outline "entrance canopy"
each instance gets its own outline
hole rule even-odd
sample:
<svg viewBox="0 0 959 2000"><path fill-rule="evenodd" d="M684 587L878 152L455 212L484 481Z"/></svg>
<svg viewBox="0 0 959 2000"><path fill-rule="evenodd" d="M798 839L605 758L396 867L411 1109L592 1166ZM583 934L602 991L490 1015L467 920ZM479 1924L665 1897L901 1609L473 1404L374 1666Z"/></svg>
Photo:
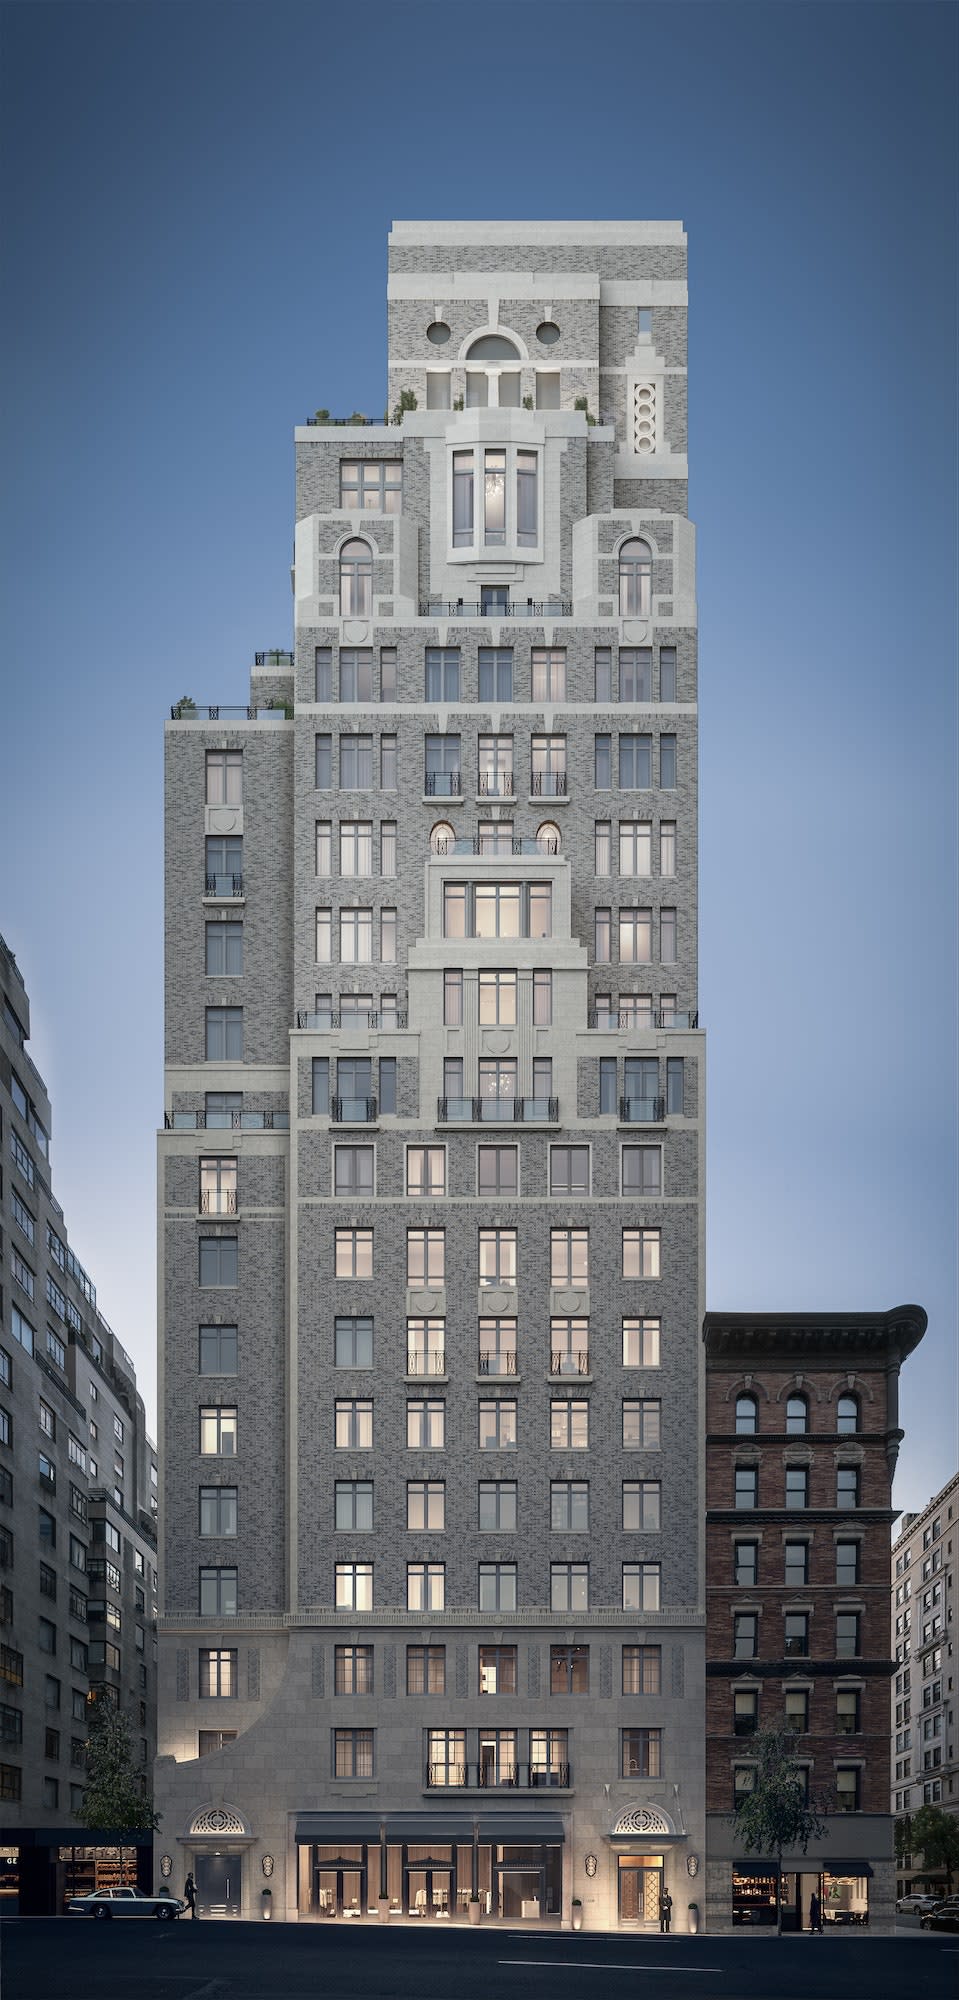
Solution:
<svg viewBox="0 0 959 2000"><path fill-rule="evenodd" d="M480 1843L502 1844L561 1843L565 1840L564 1824L559 1814L487 1810L480 1812L367 1813L346 1811L305 1813L296 1815L295 1841L299 1845L357 1842L378 1843L384 1838L386 1842L472 1844L475 1835Z"/></svg>

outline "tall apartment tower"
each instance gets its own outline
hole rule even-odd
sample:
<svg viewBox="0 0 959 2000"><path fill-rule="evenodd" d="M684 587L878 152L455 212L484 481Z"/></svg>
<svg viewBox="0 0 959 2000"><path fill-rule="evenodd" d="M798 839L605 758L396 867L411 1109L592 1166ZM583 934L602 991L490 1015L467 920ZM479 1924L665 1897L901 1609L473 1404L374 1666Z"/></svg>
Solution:
<svg viewBox="0 0 959 2000"><path fill-rule="evenodd" d="M924 1805L959 1814L959 1707L957 1703L956 1634L956 1580L959 1573L959 1472L920 1512L906 1514L892 1550L893 1621L896 1669L890 1722L893 1754L892 1809L898 1822L907 1821ZM898 1856L897 1894L929 1888L948 1892L949 1880L946 1869L905 1846Z"/></svg>
<svg viewBox="0 0 959 2000"><path fill-rule="evenodd" d="M51 1165L52 1110L45 1083L29 1054L30 1000L15 954L0 936L0 1572L0 1888L5 1912L52 1916L71 1892L151 1880L152 1835L105 1836L82 1825L90 1695L120 1706L128 1718L133 1756L147 1788L156 1747L156 1528L157 1464L131 1359L98 1310L96 1286L71 1247L63 1208L53 1192Z"/></svg>
<svg viewBox="0 0 959 2000"><path fill-rule="evenodd" d="M697 1017L697 682L694 535L686 513L686 240L678 223L398 223L390 234L388 418L315 418L296 431L295 650L256 656L249 709L176 707L167 730L166 1103L159 1159L164 1580L158 1804L173 1873L194 1869L204 1910L331 1921L344 1912L608 1927L656 1925L664 1886L685 1930L704 1843L702 1397L704 1048Z"/></svg>

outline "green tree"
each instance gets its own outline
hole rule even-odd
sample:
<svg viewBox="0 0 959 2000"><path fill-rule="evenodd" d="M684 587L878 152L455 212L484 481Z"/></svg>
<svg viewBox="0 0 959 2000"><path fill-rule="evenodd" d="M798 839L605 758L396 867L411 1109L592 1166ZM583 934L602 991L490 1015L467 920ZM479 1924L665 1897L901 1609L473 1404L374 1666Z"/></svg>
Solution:
<svg viewBox="0 0 959 2000"><path fill-rule="evenodd" d="M101 1696L90 1702L87 1748L87 1777L82 1807L75 1817L92 1829L107 1830L153 1831L160 1821L145 1787L145 1776L134 1762L129 1720L122 1710Z"/></svg>
<svg viewBox="0 0 959 2000"><path fill-rule="evenodd" d="M782 1933L782 1858L784 1851L801 1850L805 1855L810 1839L820 1838L828 1831L822 1813L806 1798L803 1777L794 1759L795 1736L792 1732L781 1729L758 1733L753 1740L752 1751L756 1758L754 1788L744 1794L736 1812L729 1816L745 1851L774 1855L777 1863L776 1896L777 1934Z"/></svg>
<svg viewBox="0 0 959 2000"><path fill-rule="evenodd" d="M924 1866L928 1868L944 1867L947 1875L947 1889L951 1894L953 1869L959 1868L959 1816L936 1805L924 1805L911 1816L910 1845L913 1853L921 1853Z"/></svg>

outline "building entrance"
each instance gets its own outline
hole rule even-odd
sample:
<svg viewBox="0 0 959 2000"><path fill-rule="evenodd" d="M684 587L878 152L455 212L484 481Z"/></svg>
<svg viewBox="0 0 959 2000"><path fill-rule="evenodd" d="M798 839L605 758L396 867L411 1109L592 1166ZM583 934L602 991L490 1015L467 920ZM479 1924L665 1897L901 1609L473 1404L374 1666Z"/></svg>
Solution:
<svg viewBox="0 0 959 2000"><path fill-rule="evenodd" d="M345 1913L365 1914L367 1903L367 1872L363 1846L341 1848L314 1848L313 1903L319 1915L337 1918Z"/></svg>
<svg viewBox="0 0 959 2000"><path fill-rule="evenodd" d="M194 1872L196 1884L198 1909L202 1915L221 1917L239 1917L241 1910L242 1882L242 1855L201 1854L196 1855Z"/></svg>
<svg viewBox="0 0 959 2000"><path fill-rule="evenodd" d="M406 1907L411 1915L423 1917L449 1917L451 1908L456 1906L456 1876L451 1848L423 1849L409 1846L404 1869L406 1884Z"/></svg>
<svg viewBox="0 0 959 2000"><path fill-rule="evenodd" d="M618 1911L620 1923L659 1924L660 1904L663 1882L663 1856L657 1855L625 1856L618 1856Z"/></svg>

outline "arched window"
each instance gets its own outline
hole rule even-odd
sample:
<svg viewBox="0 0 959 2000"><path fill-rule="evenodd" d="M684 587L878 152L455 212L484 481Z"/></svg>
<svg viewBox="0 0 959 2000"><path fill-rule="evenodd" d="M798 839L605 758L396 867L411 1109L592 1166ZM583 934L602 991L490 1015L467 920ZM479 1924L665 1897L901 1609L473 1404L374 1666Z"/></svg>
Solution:
<svg viewBox="0 0 959 2000"><path fill-rule="evenodd" d="M430 849L434 854L445 855L451 851L456 838L455 831L452 825L447 822L439 822L434 825L431 831L429 839Z"/></svg>
<svg viewBox="0 0 959 2000"><path fill-rule="evenodd" d="M856 1433L859 1428L859 1407L858 1400L855 1395L847 1393L838 1397L836 1429L840 1433Z"/></svg>
<svg viewBox="0 0 959 2000"><path fill-rule="evenodd" d="M537 844L542 852L553 855L558 854L560 850L560 829L556 823L547 821L542 823L537 830L536 838Z"/></svg>
<svg viewBox="0 0 959 2000"><path fill-rule="evenodd" d="M371 548L365 541L353 539L344 544L340 553L340 616L372 617L373 605L373 565Z"/></svg>
<svg viewBox="0 0 959 2000"><path fill-rule="evenodd" d="M735 1434L744 1435L756 1433L758 1425L757 1399L751 1394L741 1394L736 1398L735 1415Z"/></svg>
<svg viewBox="0 0 959 2000"><path fill-rule="evenodd" d="M806 1397L801 1394L794 1394L787 1399L786 1410L786 1430L788 1434L801 1434L806 1432L808 1428L808 1406Z"/></svg>
<svg viewBox="0 0 959 2000"><path fill-rule="evenodd" d="M516 362L520 360L519 350L513 341L501 333L488 333L478 337L470 344L465 357L467 361L507 361Z"/></svg>
<svg viewBox="0 0 959 2000"><path fill-rule="evenodd" d="M652 557L649 545L640 539L632 539L622 544L619 555L619 616L624 617L648 617L651 612L651 589Z"/></svg>
<svg viewBox="0 0 959 2000"><path fill-rule="evenodd" d="M501 407L520 407L520 365L522 357L515 342L502 333L481 334L472 341L466 353L466 408L483 407L497 403ZM494 366L488 370L486 363Z"/></svg>

